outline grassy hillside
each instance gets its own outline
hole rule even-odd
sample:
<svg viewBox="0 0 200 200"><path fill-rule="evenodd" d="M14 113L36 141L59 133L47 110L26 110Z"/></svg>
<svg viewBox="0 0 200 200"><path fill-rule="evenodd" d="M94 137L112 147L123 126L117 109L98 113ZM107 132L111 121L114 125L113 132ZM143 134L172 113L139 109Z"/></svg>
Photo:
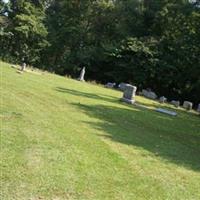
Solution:
<svg viewBox="0 0 200 200"><path fill-rule="evenodd" d="M143 108L128 105L119 101L122 93L117 91L47 73L29 71L21 74L7 64L0 61L0 68L1 80L0 84L1 104L0 110L1 128L1 162L0 166L1 176L1 190L0 199L11 200L40 200L88 199L95 200L105 199L126 200L173 200L200 200L200 118L194 113L189 113L179 109L177 117L172 117ZM160 104L137 96L137 101L151 108L162 106ZM168 104L163 107L170 107Z"/></svg>

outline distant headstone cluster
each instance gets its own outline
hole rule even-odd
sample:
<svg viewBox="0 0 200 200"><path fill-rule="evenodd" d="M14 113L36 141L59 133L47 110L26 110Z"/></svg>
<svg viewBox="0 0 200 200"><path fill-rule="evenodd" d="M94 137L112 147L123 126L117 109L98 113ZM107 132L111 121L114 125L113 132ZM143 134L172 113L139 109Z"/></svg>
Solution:
<svg viewBox="0 0 200 200"><path fill-rule="evenodd" d="M143 89L141 93L140 94L150 99L156 100L158 96L157 96L155 92L154 92L150 89ZM183 104L183 108L186 108L184 109L191 111L193 107L193 103L188 101L184 101ZM176 100L172 100L170 103L176 107L180 107L181 105L180 101ZM122 83L119 86L120 90L121 90L125 92L128 84ZM167 103L167 98L164 96L162 96L157 100L161 103ZM197 112L199 112L200 114L200 105L199 103L197 110Z"/></svg>
<svg viewBox="0 0 200 200"><path fill-rule="evenodd" d="M129 84L128 83L124 83L122 82L117 86L119 90L123 91L123 96L121 100L127 103L131 104L135 103L135 97L137 89L137 87ZM157 94L150 89L143 89L141 93L140 91L140 94L147 98L155 100L158 98ZM193 106L193 103L188 101L184 101L183 105L183 109L184 108L188 110L192 110ZM80 75L78 79L80 81L84 81L85 69L85 67L83 67L81 71ZM114 88L116 87L116 83L109 82L104 86L107 88ZM176 107L179 107L180 105L180 101L174 100L173 99L170 103ZM161 103L165 103L167 102L167 98L165 96L162 96L157 100ZM158 109L157 111L172 115L176 116L175 115L175 114L163 109ZM25 69L26 65L24 62L22 65L22 71ZM199 103L197 110L197 112L199 112L200 114L200 105Z"/></svg>
<svg viewBox="0 0 200 200"><path fill-rule="evenodd" d="M141 95L142 95L150 99L155 99L153 100L157 99L157 96L155 92L151 91L151 89L143 89ZM185 108L187 110L192 110L193 106L193 103L188 101L184 101L183 104L183 108ZM176 100L172 100L170 103L176 107L180 107L181 103L180 105L180 101ZM160 103L165 103L167 102L167 98L163 96L162 96L158 99ZM200 103L198 106L197 112L200 112Z"/></svg>

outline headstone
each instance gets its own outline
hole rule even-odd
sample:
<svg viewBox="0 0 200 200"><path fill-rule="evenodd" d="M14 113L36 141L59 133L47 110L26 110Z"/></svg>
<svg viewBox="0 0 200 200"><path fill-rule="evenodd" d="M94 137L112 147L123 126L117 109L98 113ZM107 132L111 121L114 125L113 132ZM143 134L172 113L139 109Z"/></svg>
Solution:
<svg viewBox="0 0 200 200"><path fill-rule="evenodd" d="M172 104L176 107L179 107L180 105L180 101L178 101L172 100L171 103Z"/></svg>
<svg viewBox="0 0 200 200"><path fill-rule="evenodd" d="M142 91L142 95L146 97L148 96L148 91L144 89Z"/></svg>
<svg viewBox="0 0 200 200"><path fill-rule="evenodd" d="M185 109L190 110L192 109L193 105L193 103L188 101L184 101L183 106Z"/></svg>
<svg viewBox="0 0 200 200"><path fill-rule="evenodd" d="M26 63L24 61L21 66L21 71L25 71L26 67Z"/></svg>
<svg viewBox="0 0 200 200"><path fill-rule="evenodd" d="M124 91L122 101L123 101L127 103L132 104L135 102L135 96L137 88L138 87L134 86L127 84Z"/></svg>
<svg viewBox="0 0 200 200"><path fill-rule="evenodd" d="M26 67L26 64L24 56L22 59L21 71L25 71Z"/></svg>
<svg viewBox="0 0 200 200"><path fill-rule="evenodd" d="M104 86L107 88L114 88L116 84L117 83L113 83L109 82Z"/></svg>
<svg viewBox="0 0 200 200"><path fill-rule="evenodd" d="M118 86L118 88L122 91L124 91L127 85L130 85L126 83L120 83Z"/></svg>
<svg viewBox="0 0 200 200"><path fill-rule="evenodd" d="M198 105L197 112L199 112L200 114L200 102Z"/></svg>
<svg viewBox="0 0 200 200"><path fill-rule="evenodd" d="M151 99L156 99L157 97L157 96L154 92L143 89L142 92L143 96L144 96Z"/></svg>
<svg viewBox="0 0 200 200"><path fill-rule="evenodd" d="M85 72L85 67L83 67L81 71L80 75L78 79L80 81L86 81L84 80Z"/></svg>
<svg viewBox="0 0 200 200"><path fill-rule="evenodd" d="M176 116L178 114L175 112L171 111L161 108L157 108L156 111L159 112L173 116Z"/></svg>
<svg viewBox="0 0 200 200"><path fill-rule="evenodd" d="M159 102L162 103L163 103L167 102L167 98L163 96L159 98Z"/></svg>

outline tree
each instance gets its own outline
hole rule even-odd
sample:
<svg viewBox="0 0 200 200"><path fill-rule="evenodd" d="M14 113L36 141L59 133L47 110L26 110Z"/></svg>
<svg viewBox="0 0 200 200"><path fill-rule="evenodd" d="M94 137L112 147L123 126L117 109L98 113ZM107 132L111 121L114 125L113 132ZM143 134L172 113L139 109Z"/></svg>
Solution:
<svg viewBox="0 0 200 200"><path fill-rule="evenodd" d="M200 42L199 33L200 35L200 12L199 8L194 5L184 1L181 3L167 4L158 14L156 23L155 28L160 27L156 30L159 30L160 39L159 46L159 64L157 70L156 69L157 75L156 81L159 86L162 86L157 88L161 93L161 90L166 92L170 97L185 98L189 100L193 100L196 104L200 99L199 90L196 88L199 88L200 66L200 57L199 59L200 46L198 45ZM165 76L160 76L163 74Z"/></svg>
<svg viewBox="0 0 200 200"><path fill-rule="evenodd" d="M48 42L46 41L47 31L44 25L43 21L45 16L44 9L41 5L35 5L32 1L24 0L14 1L16 0L10 0L10 9L7 14L7 18L11 23L6 27L5 31L11 33L12 37L8 38L8 44L9 48L7 49L7 53L18 61L22 60L22 57L26 57L27 61L32 64L39 62L40 58L40 54L41 50L47 46ZM3 36L2 41L6 39Z"/></svg>
<svg viewBox="0 0 200 200"><path fill-rule="evenodd" d="M110 81L120 82L123 81L132 83L137 85L139 89L149 87L153 89L160 95L164 95L169 98L185 99L193 101L197 104L200 100L200 84L199 80L200 74L200 60L199 56L200 48L200 10L199 1L191 0L100 0L58 0L10 0L10 3L6 4L0 1L0 22L1 26L0 37L0 56L9 59L20 61L22 57L26 57L33 66L37 64L46 69L63 75L68 74L77 77L79 68L87 67L87 77L103 83Z"/></svg>

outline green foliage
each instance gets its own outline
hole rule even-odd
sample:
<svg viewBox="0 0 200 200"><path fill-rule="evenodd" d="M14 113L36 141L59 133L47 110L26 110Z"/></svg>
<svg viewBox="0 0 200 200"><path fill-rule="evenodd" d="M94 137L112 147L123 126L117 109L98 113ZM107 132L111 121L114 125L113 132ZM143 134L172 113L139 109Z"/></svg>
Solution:
<svg viewBox="0 0 200 200"><path fill-rule="evenodd" d="M1 2L0 7L1 12L0 21L1 26L0 35L0 44L2 47L0 51L0 57L6 59L10 58L19 61L25 56L31 65L35 65L39 64L43 68L63 75L68 74L77 77L77 74L82 66L87 66L87 71L88 79L94 79L99 82L113 81L118 82L123 81L135 84L140 88L148 87L152 88L160 95L166 95L169 99L174 98L182 100L187 99L193 101L197 104L200 100L199 90L200 64L199 51L200 53L200 9L198 1L180 0L159 0L155 1L151 0L83 0L72 0L68 1L64 0L44 0L40 1L36 0L12 0L7 4Z"/></svg>
<svg viewBox="0 0 200 200"><path fill-rule="evenodd" d="M122 41L119 47L111 54L113 57L113 63L114 61L116 67L114 71L115 71L115 78L117 75L118 79L117 82L123 81L127 81L136 85L139 87L146 86L148 85L150 80L154 77L154 72L155 74L154 68L156 61L154 57L154 52L149 48L147 43L144 41L139 40L136 38L129 38L127 39Z"/></svg>
<svg viewBox="0 0 200 200"><path fill-rule="evenodd" d="M199 47L200 39L199 35L200 33L200 15L199 8L193 7L193 5L177 4L167 4L158 14L157 21L155 27L160 26L160 33L161 37L158 49L160 49L159 56L159 69L157 70L158 76L161 74L165 74L164 80L157 78L158 84L163 86L160 90L164 89L169 95L174 96L191 99L197 103L200 99L199 93L199 89L200 66L200 57L199 59L200 45Z"/></svg>
<svg viewBox="0 0 200 200"><path fill-rule="evenodd" d="M40 54L41 50L47 46L48 44L46 37L48 33L43 22L45 15L44 10L40 7L35 6L34 4L28 1L22 0L20 1L11 1L10 6L11 10L8 13L6 17L11 23L5 28L5 32L12 33L8 36L2 36L1 41L4 44L2 45L4 48L0 50L4 58L6 52L7 55L13 56L16 60L21 61L24 56L29 64L34 64L40 60Z"/></svg>

